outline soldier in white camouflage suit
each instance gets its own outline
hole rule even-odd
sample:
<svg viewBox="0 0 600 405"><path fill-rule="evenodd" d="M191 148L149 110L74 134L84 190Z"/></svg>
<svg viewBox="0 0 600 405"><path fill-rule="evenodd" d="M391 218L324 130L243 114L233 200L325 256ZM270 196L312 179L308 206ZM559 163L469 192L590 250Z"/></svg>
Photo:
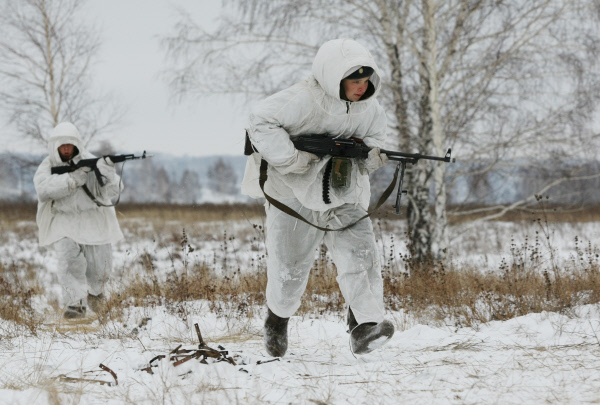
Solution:
<svg viewBox="0 0 600 405"><path fill-rule="evenodd" d="M85 318L87 306L97 312L102 307L104 286L112 270L112 244L123 238L111 200L119 194L123 186L110 159L99 159L97 166L106 185L101 186L89 168L80 168L70 173L60 174L51 174L52 167L69 165L78 161L95 157L84 148L79 131L73 124L66 122L56 125L48 140L48 155L40 165L34 177L34 183L38 197L37 223L39 228L39 246L53 245L57 253L59 269L59 281L63 289L63 298L66 305L64 317L70 319ZM94 197L95 201L87 193Z"/></svg>
<svg viewBox="0 0 600 405"><path fill-rule="evenodd" d="M269 97L255 107L251 115L248 133L256 153L249 157L241 192L256 198L263 197L258 181L261 158L268 162L268 179L265 185L265 193L291 208L305 218L320 227L339 228L353 223L366 214L370 198L369 174L386 163L387 157L379 152L386 138L387 123L385 113L375 98L381 87L379 69L367 49L352 39L336 39L321 45L313 63L311 77ZM266 294L268 314L265 324L265 343L268 353L273 356L283 356L287 349L287 325L289 318L300 307L300 299L306 287L315 251L323 241L328 247L338 270L337 280L347 305L351 347L354 353L367 353L387 342L393 334L394 326L384 318L383 287L380 262L371 221L368 217L342 232L325 232L292 217L267 202L266 208L267 218L266 227L268 262L268 281ZM326 134L333 137L360 139L372 149L368 159L354 159L345 170L346 184L338 187L323 180L330 157L319 158L307 152L297 150L291 140L297 135ZM323 187L329 187L326 202Z"/></svg>

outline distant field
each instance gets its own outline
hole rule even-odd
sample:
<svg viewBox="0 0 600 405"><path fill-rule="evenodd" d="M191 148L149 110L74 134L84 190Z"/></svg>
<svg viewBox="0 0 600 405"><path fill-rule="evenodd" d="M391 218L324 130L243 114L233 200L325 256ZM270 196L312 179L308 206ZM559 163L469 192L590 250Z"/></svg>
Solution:
<svg viewBox="0 0 600 405"><path fill-rule="evenodd" d="M264 216L264 208L262 204L213 204L191 205L161 204L132 204L120 203L115 207L118 214L119 218L136 217L144 217L168 221L199 222L221 220L240 220L246 218L253 218L259 216ZM0 203L0 221L19 221L35 219L37 207L36 203L26 202L28 203Z"/></svg>
<svg viewBox="0 0 600 405"><path fill-rule="evenodd" d="M121 203L116 207L119 217L139 217L158 218L169 221L194 221L239 220L264 216L264 207L262 203L257 202L253 204L212 204L190 205L164 204L135 204ZM600 221L600 205L576 206L556 206L539 204L535 209L522 209L509 212L496 220L503 221L530 221L536 218L542 218L551 223L566 222L593 222ZM16 203L0 202L0 221L28 220L35 217L37 204L29 202L23 203ZM449 211L449 220L451 224L463 223L479 219L485 216L500 211L489 207L475 206L451 207ZM393 214L394 209L388 204L379 209L373 216L374 218L390 220L405 219L405 206L399 217ZM465 212L474 212L469 214Z"/></svg>

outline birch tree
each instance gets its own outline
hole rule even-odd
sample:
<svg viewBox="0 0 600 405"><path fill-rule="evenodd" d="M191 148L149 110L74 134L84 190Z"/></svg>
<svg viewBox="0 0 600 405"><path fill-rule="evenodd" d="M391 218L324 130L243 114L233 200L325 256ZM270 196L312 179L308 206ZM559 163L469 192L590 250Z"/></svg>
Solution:
<svg viewBox="0 0 600 405"><path fill-rule="evenodd" d="M39 142L44 142L50 130L61 121L71 121L79 128L86 143L96 135L108 130L120 120L121 114L117 105L106 97L96 95L92 88L92 67L100 45L98 34L83 18L81 11L83 3L77 0L22 0L18 1L0 0L0 105L7 115L8 122L22 135Z"/></svg>
<svg viewBox="0 0 600 405"><path fill-rule="evenodd" d="M314 55L322 42L339 37L351 37L364 44L374 55L384 73L384 89L381 100L387 109L393 136L390 146L410 152L443 155L450 146L459 160L475 162L482 172L564 158L570 155L585 156L585 151L577 145L589 145L597 140L588 127L595 107L598 84L594 35L595 27L588 18L594 3L563 0L342 0L320 1L284 0L269 2L254 0L224 0L225 6L218 29L210 31L196 24L190 16L183 14L179 22L163 41L171 65L166 76L174 94L179 96L200 95L214 92L263 96L285 88L308 76ZM416 262L442 259L448 244L446 184L448 165L422 161L408 172L409 205L408 210L410 248ZM511 209L515 205L506 205L499 211Z"/></svg>

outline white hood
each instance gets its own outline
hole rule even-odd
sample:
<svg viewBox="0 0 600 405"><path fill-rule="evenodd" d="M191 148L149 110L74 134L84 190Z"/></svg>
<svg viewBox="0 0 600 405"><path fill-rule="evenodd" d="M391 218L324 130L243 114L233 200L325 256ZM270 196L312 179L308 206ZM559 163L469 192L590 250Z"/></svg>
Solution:
<svg viewBox="0 0 600 405"><path fill-rule="evenodd" d="M368 50L352 39L335 39L327 42L321 46L313 62L313 75L304 81L268 97L255 107L250 117L249 135L253 145L261 153L249 157L242 186L242 192L253 197L262 197L262 192L258 186L260 158L264 158L270 165L265 189L268 194L277 199L297 198L305 208L317 211L324 211L345 204L359 204L366 209L369 203L370 191L368 173L359 170L359 161L352 165L351 184L347 189L330 189L330 204L323 201L323 178L328 157L312 164L305 174L286 173L278 171L294 160L298 153L290 139L298 135L327 134L333 137L348 138L353 137L361 139L370 147L383 147L386 136L387 122L384 111L375 98L381 86L379 69ZM340 99L340 80L362 66L369 66L375 70L370 79L374 88L370 96L355 102Z"/></svg>
<svg viewBox="0 0 600 405"><path fill-rule="evenodd" d="M78 161L85 152L82 139L80 133L74 125L68 122L63 122L56 126L51 133L48 139L47 147L49 156L52 166L57 166L63 163L59 154L58 149L61 145L70 144L74 145L79 152L75 160Z"/></svg>
<svg viewBox="0 0 600 405"><path fill-rule="evenodd" d="M317 53L313 62L312 73L320 85L328 95L340 100L340 84L341 80L362 66L368 66L374 69L374 74L369 78L375 89L375 93L370 97L376 97L381 87L381 80L379 74L379 69L369 51L357 42L351 39L336 39L327 42L321 46Z"/></svg>

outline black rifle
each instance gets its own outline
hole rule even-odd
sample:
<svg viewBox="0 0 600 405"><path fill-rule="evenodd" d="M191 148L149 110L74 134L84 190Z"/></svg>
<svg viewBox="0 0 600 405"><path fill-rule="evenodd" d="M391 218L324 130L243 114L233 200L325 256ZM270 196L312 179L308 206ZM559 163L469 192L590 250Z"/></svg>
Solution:
<svg viewBox="0 0 600 405"><path fill-rule="evenodd" d="M302 135L291 139L296 149L312 153L320 157L327 155L339 157L356 158L367 158L371 148L366 145L362 140L353 138L343 139L337 139L327 135L315 135L303 136ZM449 148L444 157L423 155L418 153L407 153L382 149L379 151L387 156L389 160L399 161L394 178L400 169L399 184L396 198L396 202L394 206L396 215L400 215L400 203L402 194L406 194L407 190L403 189L403 180L407 163L415 164L421 159L448 162L453 162L456 160L451 157L451 149Z"/></svg>
<svg viewBox="0 0 600 405"><path fill-rule="evenodd" d="M343 139L336 138L326 135L301 135L291 139L296 149L312 153L320 157L327 155L339 157L358 158L367 158L371 148L366 145L362 140L353 138ZM418 160L422 159L449 162L455 162L451 157L451 149L448 149L446 155L443 157L422 155L417 153L406 153L381 149L380 152L386 154L390 160L400 161L405 160L409 163L416 164Z"/></svg>
<svg viewBox="0 0 600 405"><path fill-rule="evenodd" d="M359 139L351 138L346 139L336 138L326 135L302 135L290 138L296 149L314 154L320 157L328 155L336 157L357 158L366 159L371 148ZM439 161L451 163L455 162L455 159L451 157L451 149L448 149L444 157L423 155L418 153L407 153L382 149L381 148L380 152L387 155L389 160L398 161L396 171L393 182L394 185L400 169L399 184L395 206L395 214L399 215L401 195L408 193L403 188L403 179L407 163L416 164L420 159ZM254 150L247 134L246 135L245 155L250 155ZM382 199L385 200L389 195L386 190Z"/></svg>
<svg viewBox="0 0 600 405"><path fill-rule="evenodd" d="M98 160L108 157L114 163L119 163L128 160L144 159L153 157L153 155L146 154L145 150L141 156L134 156L134 154L110 155L103 156L98 158L84 159L75 164L67 166L59 166L51 168L51 174L63 174L73 172L80 168L87 167L93 170L100 186L104 186L104 182L101 174L97 166Z"/></svg>

